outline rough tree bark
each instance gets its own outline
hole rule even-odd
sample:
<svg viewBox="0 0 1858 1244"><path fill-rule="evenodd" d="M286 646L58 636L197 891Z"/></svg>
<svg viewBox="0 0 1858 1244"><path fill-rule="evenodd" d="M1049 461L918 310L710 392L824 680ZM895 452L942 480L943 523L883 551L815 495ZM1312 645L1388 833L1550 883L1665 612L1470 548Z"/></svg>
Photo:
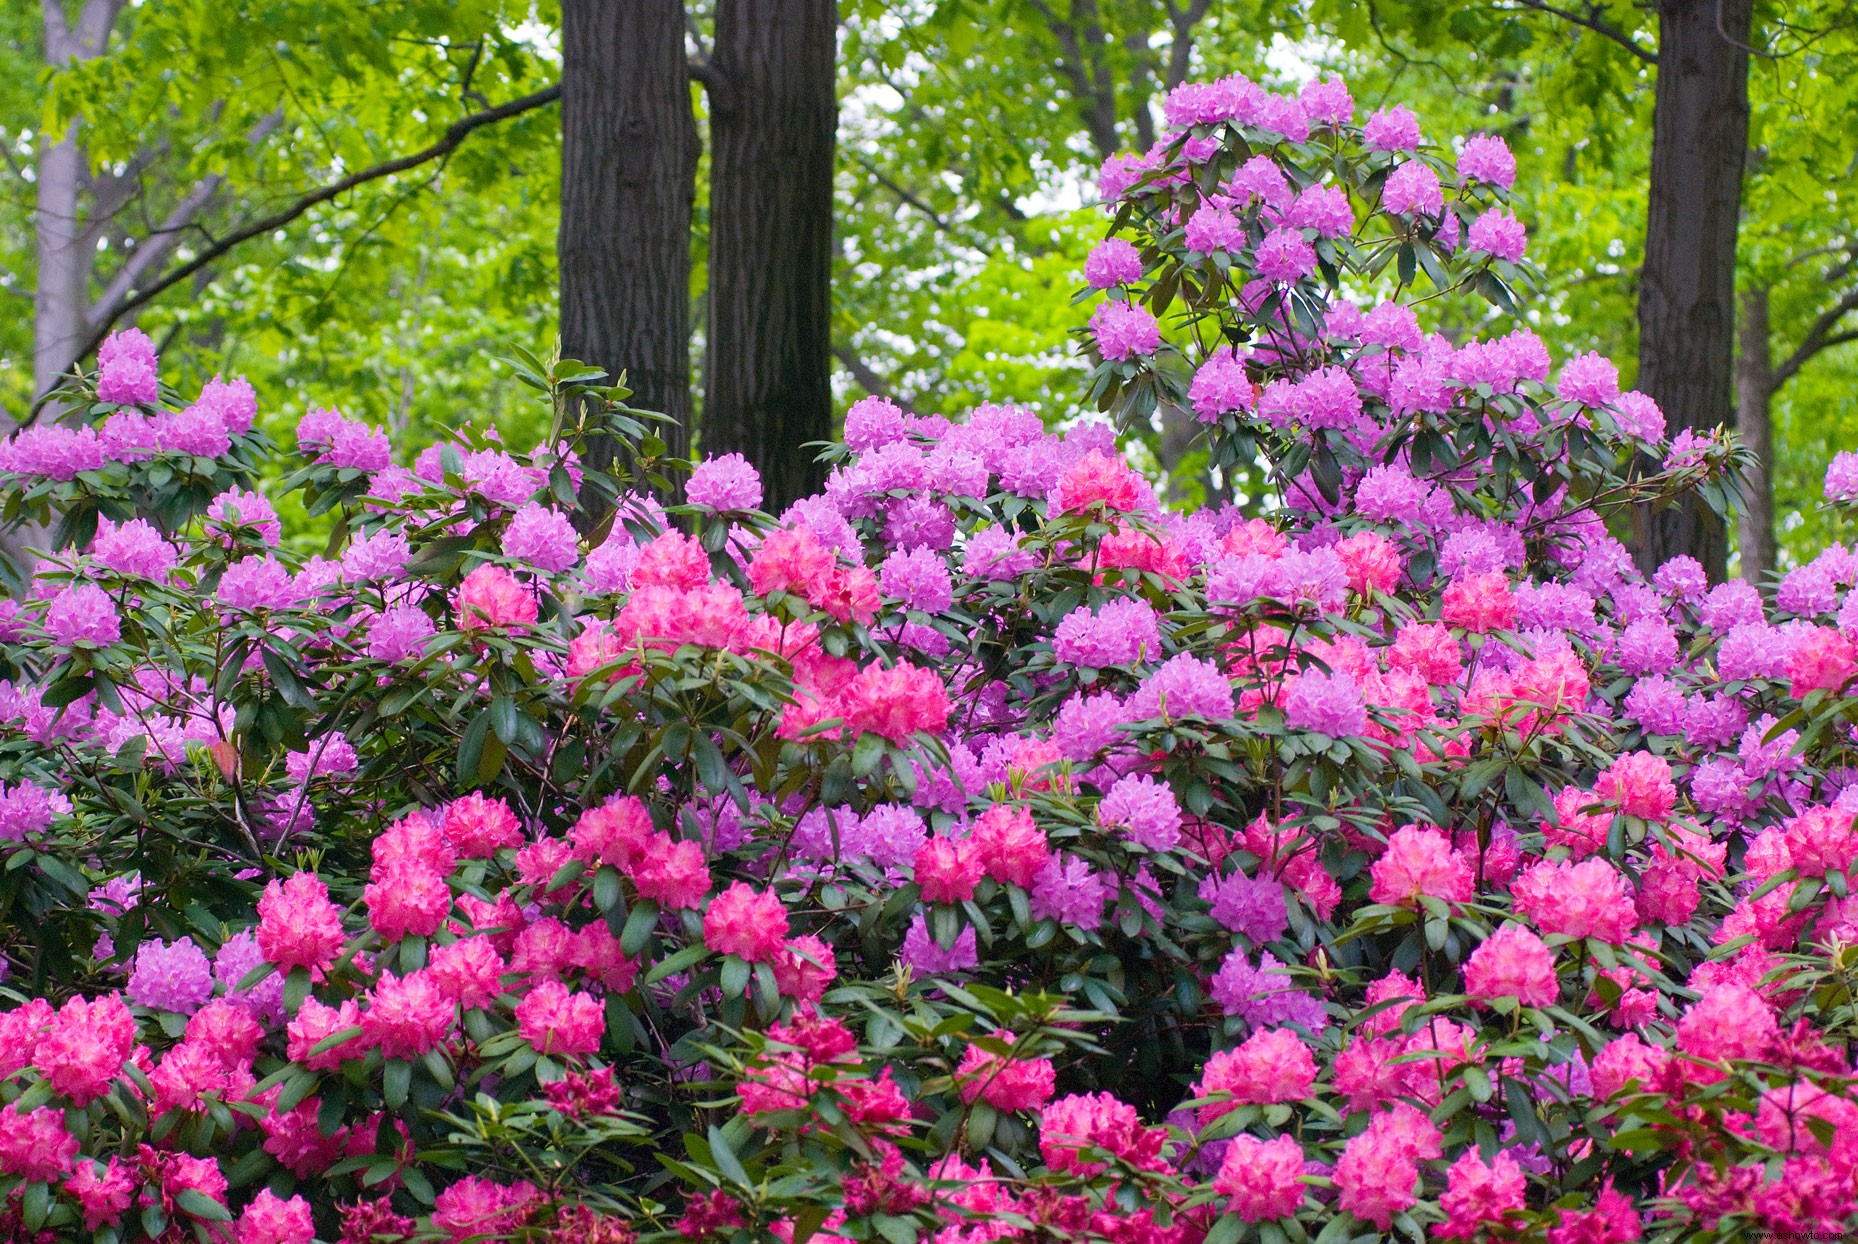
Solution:
<svg viewBox="0 0 1858 1244"><path fill-rule="evenodd" d="M563 0L562 179L558 242L562 354L627 377L634 405L673 417L658 433L674 457L687 452L690 411L689 323L690 233L699 145L689 91L683 4L678 0ZM610 465L617 446L609 440L589 447L592 465Z"/></svg>
<svg viewBox="0 0 1858 1244"><path fill-rule="evenodd" d="M1646 248L1638 305L1640 338L1638 386L1663 407L1669 428L1706 431L1731 422L1735 323L1734 282L1737 231L1749 122L1747 79L1751 0L1661 0ZM1697 557L1714 582L1724 577L1727 546L1725 527L1706 507L1691 499L1656 513L1640 510L1634 521L1634 558L1647 572L1676 554Z"/></svg>
<svg viewBox="0 0 1858 1244"><path fill-rule="evenodd" d="M1754 285L1743 296L1736 375L1737 426L1740 436L1757 459L1744 480L1743 504L1738 519L1738 555L1740 576L1758 587L1775 564L1772 479L1771 400L1777 386L1774 377L1769 310L1769 289Z"/></svg>
<svg viewBox="0 0 1858 1244"><path fill-rule="evenodd" d="M830 282L836 99L837 0L720 0L708 73L712 154L707 383L701 437L705 455L740 452L761 472L767 508L776 512L822 485L825 474L804 444L830 437Z"/></svg>

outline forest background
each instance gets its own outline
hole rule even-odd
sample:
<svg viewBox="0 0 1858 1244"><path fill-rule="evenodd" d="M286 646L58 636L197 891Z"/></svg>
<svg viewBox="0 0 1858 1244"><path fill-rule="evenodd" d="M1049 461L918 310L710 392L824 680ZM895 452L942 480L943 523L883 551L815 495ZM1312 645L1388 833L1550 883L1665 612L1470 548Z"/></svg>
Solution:
<svg viewBox="0 0 1858 1244"><path fill-rule="evenodd" d="M1817 504L1820 464L1858 439L1858 231L1850 217L1858 155L1858 14L1841 2L1434 0L842 0L601 1L597 0L46 0L0 7L0 407L13 422L42 416L46 391L112 327L139 324L159 345L169 379L188 392L216 372L247 375L267 400L260 418L277 433L324 404L386 426L403 454L464 423L494 423L511 442L533 442L547 417L497 359L618 328L659 356L594 361L628 368L638 404L672 413L672 452L747 448L779 497L780 458L803 478L808 427L824 439L847 403L872 392L922 413L955 413L985 401L1024 403L1055 425L1090 412L1073 306L1085 253L1103 229L1094 172L1108 156L1150 146L1170 87L1238 71L1273 86L1341 70L1365 113L1401 101L1440 139L1495 131L1518 153L1517 196L1535 260L1555 276L1534 326L1557 354L1593 348L1626 364L1639 356L1647 255L1682 247L1695 162L1670 140L1653 160L1661 73L1666 122L1733 115L1745 91L1747 142L1704 133L1732 180L1700 191L1730 208L1718 289L1705 288L1677 337L1700 353L1683 368L1720 379L1721 406L1763 458L1725 567L1752 579L1852 535ZM1210 473L1189 416L1160 414L1133 454L1177 501L1251 501L1243 483ZM805 323L762 332L770 300ZM317 523L286 514L292 539L319 544Z"/></svg>

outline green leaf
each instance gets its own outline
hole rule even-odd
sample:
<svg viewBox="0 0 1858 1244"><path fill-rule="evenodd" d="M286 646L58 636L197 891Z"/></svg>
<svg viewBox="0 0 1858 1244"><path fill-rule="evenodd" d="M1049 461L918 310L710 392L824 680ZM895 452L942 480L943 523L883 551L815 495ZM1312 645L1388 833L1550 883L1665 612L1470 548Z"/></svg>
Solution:
<svg viewBox="0 0 1858 1244"><path fill-rule="evenodd" d="M659 909L657 903L645 899L634 907L629 914L620 938L622 952L630 958L636 958L648 944L659 917Z"/></svg>
<svg viewBox="0 0 1858 1244"><path fill-rule="evenodd" d="M202 1221L223 1222L232 1220L232 1215L226 1207L197 1189L191 1188L184 1188L175 1195L176 1206Z"/></svg>
<svg viewBox="0 0 1858 1244"><path fill-rule="evenodd" d="M751 968L749 964L737 956L731 955L725 958L721 973L720 986L723 994L727 999L745 995L751 974Z"/></svg>
<svg viewBox="0 0 1858 1244"><path fill-rule="evenodd" d="M398 1110L405 1105L410 1090L412 1073L412 1064L402 1059L391 1059L386 1062L383 1078L383 1098L389 1109Z"/></svg>
<svg viewBox="0 0 1858 1244"><path fill-rule="evenodd" d="M739 1186L746 1188L752 1186L749 1176L720 1127L711 1124L707 1132L712 1158L719 1172Z"/></svg>
<svg viewBox="0 0 1858 1244"><path fill-rule="evenodd" d="M1246 1220L1236 1214L1227 1214L1220 1218L1211 1231L1206 1234L1203 1244L1235 1244L1245 1232L1247 1225Z"/></svg>

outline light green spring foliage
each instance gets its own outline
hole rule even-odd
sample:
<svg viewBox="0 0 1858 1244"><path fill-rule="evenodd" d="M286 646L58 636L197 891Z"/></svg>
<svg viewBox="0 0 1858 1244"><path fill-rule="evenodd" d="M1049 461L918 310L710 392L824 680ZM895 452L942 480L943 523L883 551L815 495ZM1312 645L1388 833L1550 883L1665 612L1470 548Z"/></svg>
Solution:
<svg viewBox="0 0 1858 1244"><path fill-rule="evenodd" d="M478 131L450 158L363 186L306 214L276 234L253 239L210 268L211 280L176 289L135 320L166 348L165 360L192 384L219 370L247 374L270 399L265 422L287 432L309 404L332 404L388 425L403 442L417 443L458 422L530 420L512 388L483 360L511 341L545 346L553 335L559 155L558 116L552 107ZM157 212L202 178L222 176L226 188L200 223L214 234L277 210L318 186L425 147L461 116L544 87L558 76L551 30L527 4L492 0L166 0L125 10L110 55L52 77L43 123L78 117L92 163L107 169L154 150L149 191L134 213ZM6 392L12 400L30 372L29 351L6 341Z"/></svg>
<svg viewBox="0 0 1858 1244"><path fill-rule="evenodd" d="M1097 150L1066 50L1049 21L1093 8L1103 26L1097 54L1114 88L1117 146L1137 150L1153 132L1175 38L1163 0L844 0L834 337L841 402L861 396L868 381L919 411L956 412L983 401L1022 401L1055 422L1084 412L1075 335L1082 260L1102 227L1093 203ZM0 139L12 159L0 177L0 296L18 313L0 317L0 396L14 409L30 375L31 159L48 118L82 115L93 159L108 164L158 145L150 202L160 206L204 174L228 179L208 226L249 218L343 174L425 146L459 115L533 91L558 76L558 11L518 0L163 0L127 9L109 57L53 79L47 105L36 12L22 4L0 10ZM511 341L544 350L553 336L559 153L558 112L552 107L475 133L451 160L355 192L217 264L210 284L169 294L138 320L197 381L217 370L247 373L271 401L268 425L286 436L308 403L334 404L392 427L398 445L416 446L457 423L495 421L512 440L532 436L534 416L486 358ZM1315 0L1295 6L1216 0L1192 29L1191 77L1240 72L1281 87L1322 68L1344 71L1363 110L1404 101L1441 141L1485 130L1504 134L1518 155L1519 208L1551 285L1536 327L1556 351L1598 349L1631 368L1654 69L1610 40L1541 12L1428 0ZM1825 257L1850 242L1849 204L1858 135L1851 63L1858 40L1826 6L1791 2L1758 16L1779 59L1756 58L1750 79L1755 111L1742 252L1744 278L1772 286L1775 358L1784 358L1828 300ZM1817 509L1819 461L1858 442L1854 345L1816 357L1775 399L1776 480L1783 558L1808 556L1834 533ZM692 290L699 391L707 221L700 173ZM1656 47L1655 15L1614 0L1594 13L1648 49ZM1479 308L1447 309L1454 332L1476 331ZM256 145L249 137L281 105L281 123ZM710 5L695 4L697 30L708 31ZM1162 450L1157 428L1145 430L1151 458Z"/></svg>

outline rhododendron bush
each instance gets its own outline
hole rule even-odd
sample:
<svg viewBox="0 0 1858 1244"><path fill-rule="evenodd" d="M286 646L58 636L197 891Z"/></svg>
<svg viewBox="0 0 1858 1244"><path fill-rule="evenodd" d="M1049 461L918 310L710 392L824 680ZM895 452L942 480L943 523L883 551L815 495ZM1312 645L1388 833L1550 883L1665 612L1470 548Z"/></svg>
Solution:
<svg viewBox="0 0 1858 1244"><path fill-rule="evenodd" d="M701 461L670 510L596 460L664 470L645 426L577 363L522 367L557 415L546 443L520 451L466 433L399 466L380 431L318 409L283 452L253 428L256 394L218 379L192 400L164 389L146 338L120 333L71 392L72 418L19 433L0 451L7 515L50 533L27 595L1 618L0 891L10 1006L0 1018L0 1224L9 1239L307 1241L1102 1240L1123 1244L1432 1238L1598 1242L1844 1230L1858 1214L1858 1111L1851 1099L1858 910L1853 898L1858 553L1835 547L1764 594L1680 559L1642 577L1608 525L1696 490L1720 507L1743 453L1729 439L1677 432L1600 357L1553 359L1516 313L1536 285L1500 139L1428 145L1403 107L1358 121L1340 81L1277 96L1237 78L1177 90L1161 145L1103 170L1111 228L1086 269L1094 400L1123 420L1178 405L1206 423L1217 464L1260 489L1250 508L1169 512L1096 421L1051 433L1027 410L989 405L953 422L867 398L850 411L825 492L773 517L740 458ZM319 554L291 552L275 504L291 491L333 527ZM1828 493L1858 497L1858 460L1840 461ZM280 452L295 458L275 496L257 485Z"/></svg>

